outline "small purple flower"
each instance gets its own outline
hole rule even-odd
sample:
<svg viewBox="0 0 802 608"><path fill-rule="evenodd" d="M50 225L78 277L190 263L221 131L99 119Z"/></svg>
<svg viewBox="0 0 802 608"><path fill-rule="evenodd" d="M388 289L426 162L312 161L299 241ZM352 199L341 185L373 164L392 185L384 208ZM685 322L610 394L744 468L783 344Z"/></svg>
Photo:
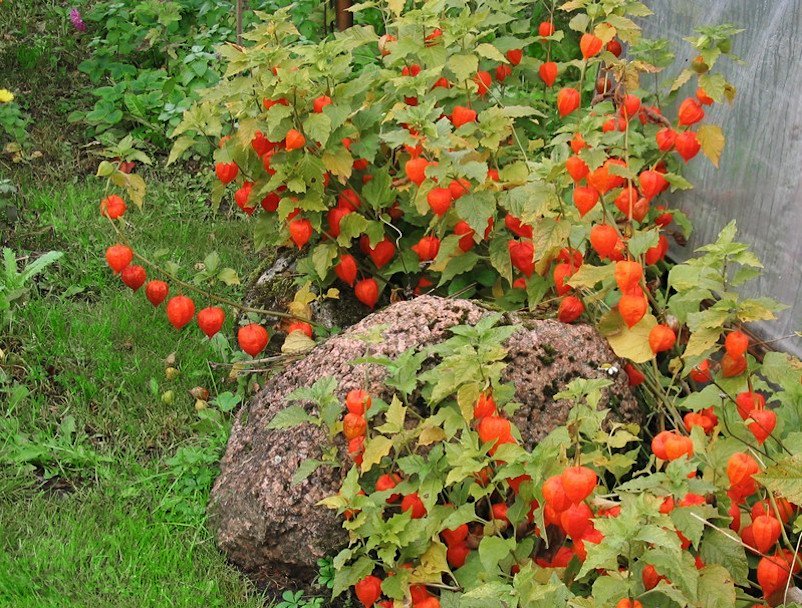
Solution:
<svg viewBox="0 0 802 608"><path fill-rule="evenodd" d="M69 14L70 20L75 29L81 32L85 32L87 28L78 9L73 7L71 9Z"/></svg>

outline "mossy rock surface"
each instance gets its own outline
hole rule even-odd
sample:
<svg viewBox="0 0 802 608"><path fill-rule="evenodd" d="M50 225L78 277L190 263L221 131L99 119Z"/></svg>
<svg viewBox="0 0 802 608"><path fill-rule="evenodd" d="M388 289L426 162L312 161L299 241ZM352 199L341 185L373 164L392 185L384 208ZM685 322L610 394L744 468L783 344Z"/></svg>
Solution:
<svg viewBox="0 0 802 608"><path fill-rule="evenodd" d="M291 250L276 250L269 252L251 276L245 291L243 302L245 306L259 309L286 312L300 286L296 269L298 253ZM346 328L358 322L371 312L355 298L350 288L340 286L340 299L327 299L312 303L313 320L329 330ZM281 323L275 323L268 348L268 354L274 354L280 351L285 335L281 330Z"/></svg>

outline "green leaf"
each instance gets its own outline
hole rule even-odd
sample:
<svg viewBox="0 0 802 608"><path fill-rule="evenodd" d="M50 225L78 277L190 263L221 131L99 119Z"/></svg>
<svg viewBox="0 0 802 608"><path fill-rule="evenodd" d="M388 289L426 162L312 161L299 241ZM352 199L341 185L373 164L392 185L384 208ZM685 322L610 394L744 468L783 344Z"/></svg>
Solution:
<svg viewBox="0 0 802 608"><path fill-rule="evenodd" d="M628 587L627 582L621 574L617 572L611 572L606 575L598 577L593 584L592 591L592 596L597 605L604 606L615 606L617 601L625 597Z"/></svg>
<svg viewBox="0 0 802 608"><path fill-rule="evenodd" d="M411 575L411 572L405 568L400 570L393 576L389 576L385 578L381 585L382 591L387 597L402 600L405 596L409 587L409 579Z"/></svg>
<svg viewBox="0 0 802 608"><path fill-rule="evenodd" d="M797 504L802 504L802 454L795 454L784 458L775 464L768 466L763 474L754 475L754 479L763 485L772 492L784 497L791 502Z"/></svg>
<svg viewBox="0 0 802 608"><path fill-rule="evenodd" d="M698 573L691 552L675 550L668 550L664 548L648 550L642 558L644 562L653 565L659 574L665 576L671 581L671 585L683 594L686 600L697 596L698 582ZM665 584L660 582L661 587Z"/></svg>
<svg viewBox="0 0 802 608"><path fill-rule="evenodd" d="M352 239L357 237L364 233L367 229L369 224L365 217L358 213L349 213L340 221L340 234L337 238L338 244L345 247L349 246Z"/></svg>
<svg viewBox="0 0 802 608"><path fill-rule="evenodd" d="M323 463L322 461L311 459L307 459L302 461L292 476L291 481L292 485L298 485L314 473Z"/></svg>
<svg viewBox="0 0 802 608"><path fill-rule="evenodd" d="M645 254L647 250L657 245L659 237L659 229L652 229L645 231L635 231L628 243L628 248L631 255L637 257Z"/></svg>
<svg viewBox="0 0 802 608"><path fill-rule="evenodd" d="M330 269L334 260L338 254L338 247L332 243L322 243L315 247L312 253L312 260L313 266L320 279L325 279L329 269Z"/></svg>
<svg viewBox="0 0 802 608"><path fill-rule="evenodd" d="M112 163L108 161L101 161L98 167L96 174L97 177L108 177L117 171L116 166Z"/></svg>
<svg viewBox="0 0 802 608"><path fill-rule="evenodd" d="M387 170L383 169L372 173L373 179L365 185L362 190L362 194L373 209L382 209L388 206L395 199L395 193L392 188L392 180Z"/></svg>
<svg viewBox="0 0 802 608"><path fill-rule="evenodd" d="M730 608L736 605L736 591L733 579L733 574L723 567L716 565L707 565L701 571L698 589L698 597L699 601L697 605L701 608ZM740 583L745 579L738 579Z"/></svg>
<svg viewBox="0 0 802 608"><path fill-rule="evenodd" d="M724 291L724 287L720 271L715 268L704 266L691 265L686 263L674 266L669 272L669 285L679 292L697 289L706 289L715 292L720 291Z"/></svg>
<svg viewBox="0 0 802 608"><path fill-rule="evenodd" d="M671 173L667 173L663 176L671 186L671 191L674 192L677 190L688 190L693 188L693 185L685 178L677 174Z"/></svg>
<svg viewBox="0 0 802 608"><path fill-rule="evenodd" d="M196 144L197 142L195 138L187 135L183 135L174 141L166 165L170 165L181 158L185 152Z"/></svg>
<svg viewBox="0 0 802 608"><path fill-rule="evenodd" d="M404 423L407 409L395 395L385 415L385 423L375 430L387 434L393 434L401 432L404 428Z"/></svg>
<svg viewBox="0 0 802 608"><path fill-rule="evenodd" d="M340 147L332 151L331 149L325 150L322 157L322 161L325 168L335 176L342 177L347 179L351 176L353 164L353 159L349 151L344 147Z"/></svg>
<svg viewBox="0 0 802 608"><path fill-rule="evenodd" d="M533 237L533 241L537 254L540 259L550 257L556 252L566 245L571 231L571 223L567 221L550 218L543 218L535 224Z"/></svg>
<svg viewBox="0 0 802 608"><path fill-rule="evenodd" d="M503 63L509 63L505 56L494 46L488 43L480 43L475 50L481 57Z"/></svg>
<svg viewBox="0 0 802 608"><path fill-rule="evenodd" d="M492 106L483 110L479 113L478 120L479 129L482 134L480 141L481 145L491 150L498 149L502 141L509 137L512 132L512 119L504 113L502 109L496 106Z"/></svg>
<svg viewBox="0 0 802 608"><path fill-rule="evenodd" d="M292 125L290 118L292 114L292 109L288 106L278 104L271 107L265 114L268 133L267 134L272 141L280 141L286 134Z"/></svg>
<svg viewBox="0 0 802 608"><path fill-rule="evenodd" d="M318 143L322 146L325 146L331 132L331 120L325 113L312 113L304 120L303 127L303 132L313 141Z"/></svg>
<svg viewBox="0 0 802 608"><path fill-rule="evenodd" d="M620 550L616 539L609 539L604 538L599 544L589 543L586 545L588 552L587 558L582 565L576 577L580 579L597 568L613 569L617 566Z"/></svg>
<svg viewBox="0 0 802 608"><path fill-rule="evenodd" d="M581 12L577 14L570 20L568 25L570 29L582 33L586 32L590 23L590 19L587 13Z"/></svg>
<svg viewBox="0 0 802 608"><path fill-rule="evenodd" d="M23 285L29 281L30 279L39 274L48 266L54 263L64 255L63 252L57 251L50 251L36 258L34 261L30 262L20 274L19 279ZM4 254L7 250L12 257L14 253L9 249L5 248Z"/></svg>
<svg viewBox="0 0 802 608"><path fill-rule="evenodd" d="M676 529L683 533L691 542L694 547L697 547L701 539L705 526L704 521L716 516L717 512L715 508L708 505L699 505L701 506L678 507L673 510L670 515L675 525Z"/></svg>
<svg viewBox="0 0 802 608"><path fill-rule="evenodd" d="M463 594L459 604L460 608L510 608L515 605L515 598L512 587L499 581L493 581L478 585ZM535 608L534 604L530 605Z"/></svg>
<svg viewBox="0 0 802 608"><path fill-rule="evenodd" d="M444 285L456 276L472 270L480 259L478 255L472 251L468 251L461 255L457 255L450 260L446 267L442 272L438 286Z"/></svg>
<svg viewBox="0 0 802 608"><path fill-rule="evenodd" d="M214 273L219 266L220 262L220 257L217 251L211 251L204 259L203 264L207 272Z"/></svg>
<svg viewBox="0 0 802 608"><path fill-rule="evenodd" d="M740 543L740 538L733 532L727 529L721 530L707 529L704 533L700 547L700 556L703 562L708 565L721 565L737 580L742 581L748 579L749 569L745 550Z"/></svg>
<svg viewBox="0 0 802 608"><path fill-rule="evenodd" d="M489 254L491 265L498 271L502 278L506 279L510 283L512 283L512 267L507 242L501 238L494 238L490 241Z"/></svg>
<svg viewBox="0 0 802 608"><path fill-rule="evenodd" d="M529 170L524 162L519 162L512 165L507 165L501 170L500 175L503 181L524 181L529 174ZM530 106L515 105L505 106L501 108L503 115L512 118L517 118L529 116L545 116L541 112Z"/></svg>
<svg viewBox="0 0 802 608"><path fill-rule="evenodd" d="M355 563L349 563L347 567L337 569L334 577L332 589L332 597L336 598L344 591L354 585L373 571L375 567L373 560L366 556L362 556Z"/></svg>
<svg viewBox="0 0 802 608"><path fill-rule="evenodd" d="M530 311L534 312L537 306L551 287L550 283L548 279L536 274L534 274L526 280L527 303Z"/></svg>
<svg viewBox="0 0 802 608"><path fill-rule="evenodd" d="M478 69L478 59L476 55L472 54L456 54L449 57L446 63L446 67L450 69L454 74L458 82L462 82L471 79Z"/></svg>
<svg viewBox="0 0 802 608"><path fill-rule="evenodd" d="M464 523L469 523L476 520L475 505L472 503L467 503L462 505L444 519L442 525L442 529L455 529Z"/></svg>
<svg viewBox="0 0 802 608"><path fill-rule="evenodd" d="M468 223L473 230L479 235L483 235L487 227L489 218L493 216L496 207L494 195L486 190L479 192L473 192L463 196L458 199L455 205L455 209L459 217Z"/></svg>
<svg viewBox="0 0 802 608"><path fill-rule="evenodd" d="M480 542L478 550L480 559L485 570L491 574L495 573L498 569L500 562L510 555L511 549L510 540L514 543L514 539L506 539L496 536L484 536Z"/></svg>
<svg viewBox="0 0 802 608"><path fill-rule="evenodd" d="M284 429L294 427L304 423L312 421L313 417L308 414L303 407L296 405L292 405L278 412L267 425L267 429Z"/></svg>
<svg viewBox="0 0 802 608"><path fill-rule="evenodd" d="M717 328L703 328L692 332L683 353L683 357L687 358L704 355L716 347L721 334L721 327Z"/></svg>
<svg viewBox="0 0 802 608"><path fill-rule="evenodd" d="M511 189L500 195L500 204L512 214L517 217L525 224L535 224L542 216L559 207L560 202L553 185L540 180L536 180Z"/></svg>

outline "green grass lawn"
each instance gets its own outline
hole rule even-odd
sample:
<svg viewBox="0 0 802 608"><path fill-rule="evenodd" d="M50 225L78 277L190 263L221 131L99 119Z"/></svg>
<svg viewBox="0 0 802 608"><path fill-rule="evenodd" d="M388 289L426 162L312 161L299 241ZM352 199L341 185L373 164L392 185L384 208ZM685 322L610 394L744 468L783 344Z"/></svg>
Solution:
<svg viewBox="0 0 802 608"><path fill-rule="evenodd" d="M229 381L226 368L213 368L208 361L225 361L224 339L214 347L193 324L179 333L168 324L162 307L155 311L142 292L134 294L106 267L103 252L113 241L111 230L98 215L99 181L27 189L19 204L19 219L5 238L20 256L56 249L65 255L39 278L29 301L15 311L11 327L0 328L5 383L0 382L0 606L28 607L263 606L266 600L219 553L203 522L206 500L228 432L231 416L212 406L199 415L188 389L202 385L214 395L242 392L236 381ZM161 185L157 176L143 212L131 209L129 232L141 251L180 263L180 276L188 280L208 252L218 251L222 265L244 270L256 265L248 246L248 224L236 219L209 215L208 208L187 179ZM172 352L180 375L171 381L164 375ZM237 299L239 288L217 285L214 290ZM161 399L165 391L174 391L174 400ZM230 337L232 322L229 318L223 332Z"/></svg>

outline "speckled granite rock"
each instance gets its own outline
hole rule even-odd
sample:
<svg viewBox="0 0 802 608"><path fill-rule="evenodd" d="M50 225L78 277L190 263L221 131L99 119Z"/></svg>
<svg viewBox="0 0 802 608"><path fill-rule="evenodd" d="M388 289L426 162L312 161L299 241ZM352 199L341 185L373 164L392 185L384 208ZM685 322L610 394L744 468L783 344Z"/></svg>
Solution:
<svg viewBox="0 0 802 608"><path fill-rule="evenodd" d="M275 588L308 584L315 576L317 559L340 548L347 539L335 514L314 504L337 490L346 471L322 467L300 485L292 486L290 480L300 463L306 458L319 458L326 439L324 432L309 424L285 430L267 430L266 425L286 404L285 397L296 388L310 385L323 376L334 376L338 382L338 396L342 397L350 390L368 384L374 394L387 395L382 386L384 368L371 364L349 365L352 360L365 354L366 344L355 337L376 326L383 326L383 343L371 347L371 355L394 357L409 348L435 344L449 337L449 328L459 324L474 324L488 312L474 302L425 296L410 301L397 303L368 317L313 349L304 359L296 362L270 380L236 420L210 500L210 521L219 545L231 560L263 584ZM566 418L571 403L551 399L575 377L594 378L607 375L600 365L617 361L603 338L590 326L565 324L549 320L529 321L508 340L509 362L505 378L516 385L517 399L524 404L512 417L529 449ZM625 373L616 374L603 402L625 419L639 419L638 406L628 387Z"/></svg>

